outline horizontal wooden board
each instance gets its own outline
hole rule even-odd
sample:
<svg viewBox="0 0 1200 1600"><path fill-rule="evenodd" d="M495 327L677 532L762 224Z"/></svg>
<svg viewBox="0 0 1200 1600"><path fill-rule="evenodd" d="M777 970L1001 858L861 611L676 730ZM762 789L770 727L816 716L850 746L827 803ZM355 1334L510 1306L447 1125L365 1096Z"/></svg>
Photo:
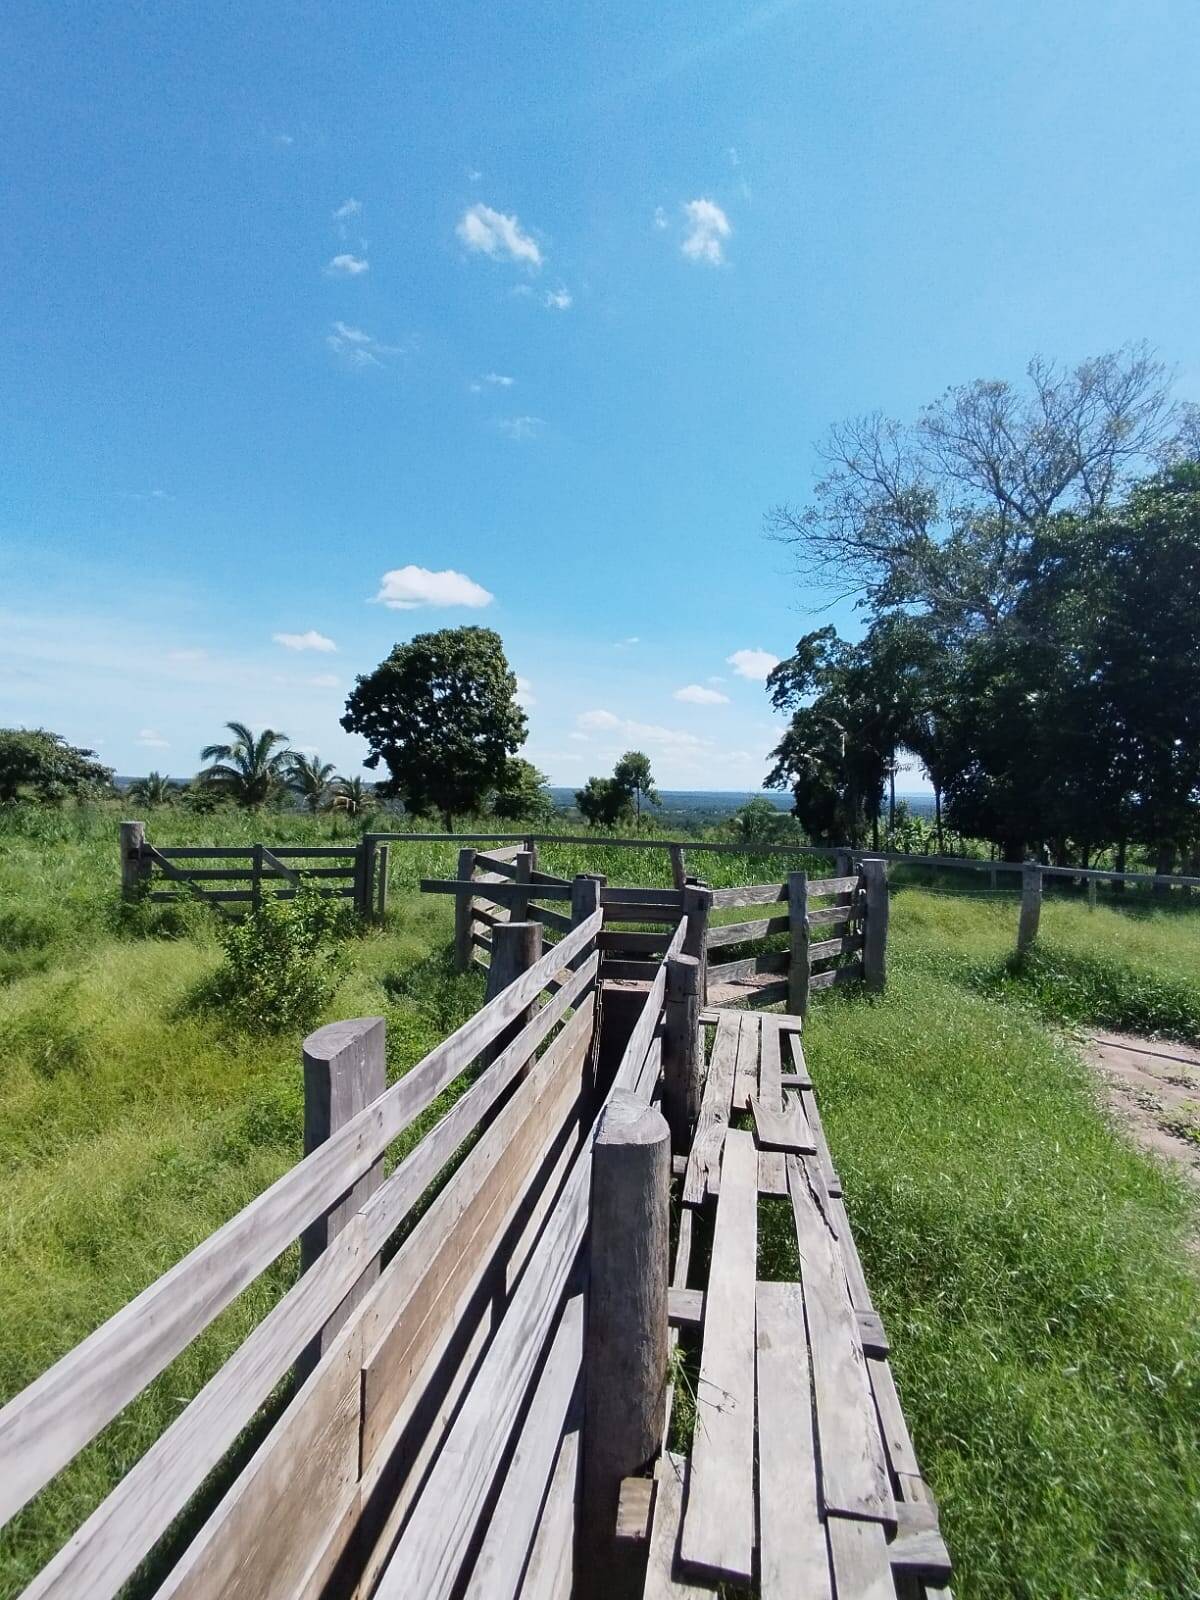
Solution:
<svg viewBox="0 0 1200 1600"><path fill-rule="evenodd" d="M861 958L842 967L824 970L811 975L809 983L810 991L828 987L861 982L863 978L863 968Z"/></svg>
<svg viewBox="0 0 1200 1600"><path fill-rule="evenodd" d="M822 879L810 879L807 888L810 897L822 897L838 895L856 890L860 884L860 877L856 874L851 876Z"/></svg>
<svg viewBox="0 0 1200 1600"><path fill-rule="evenodd" d="M606 926L613 923L635 923L676 925L681 915L680 909L649 903L617 902L607 902L603 908Z"/></svg>
<svg viewBox="0 0 1200 1600"><path fill-rule="evenodd" d="M641 954L662 956L670 942L670 935L665 932L639 932L619 930L602 930L597 937L597 946L603 952L611 952L626 955Z"/></svg>
<svg viewBox="0 0 1200 1600"><path fill-rule="evenodd" d="M601 972L602 979L610 981L653 983L660 964L652 959L634 960L611 956L605 956L602 961Z"/></svg>
<svg viewBox="0 0 1200 1600"><path fill-rule="evenodd" d="M570 916L550 908L531 903L527 908L527 916L531 919L542 923L544 927L560 933L566 933L570 931L573 924Z"/></svg>
<svg viewBox="0 0 1200 1600"><path fill-rule="evenodd" d="M712 904L714 908L776 903L787 899L787 886L782 883L724 888L719 888L712 891L713 897Z"/></svg>
<svg viewBox="0 0 1200 1600"><path fill-rule="evenodd" d="M765 952L758 955L732 962L720 964L710 964L708 970L709 985L736 981L762 974L776 975L787 972L790 960L788 952Z"/></svg>
<svg viewBox="0 0 1200 1600"><path fill-rule="evenodd" d="M862 949L864 944L864 935L860 933L821 941L809 945L809 958L811 962L833 958Z"/></svg>
<svg viewBox="0 0 1200 1600"><path fill-rule="evenodd" d="M808 917L811 926L831 926L850 921L856 914L854 908L850 905L837 905L826 907L809 910Z"/></svg>
<svg viewBox="0 0 1200 1600"><path fill-rule="evenodd" d="M252 890L216 890L203 892L204 901L220 904L225 903L250 903L256 899L293 900L299 891L295 889L275 889L264 882L261 895ZM158 903L176 901L187 897L186 882L181 881L178 891L153 891L147 896L148 900ZM352 886L315 891L323 896L349 898L355 895L356 889Z"/></svg>
<svg viewBox="0 0 1200 1600"><path fill-rule="evenodd" d="M508 882L487 883L485 898L497 904L511 906L516 899L525 904L531 894L531 885ZM468 881L432 879L422 879L419 886L421 891L426 893L451 894L478 893L480 883L488 881L479 879ZM559 887L551 884L537 888L537 899L570 900L572 891L569 887Z"/></svg>
<svg viewBox="0 0 1200 1600"><path fill-rule="evenodd" d="M784 915L745 922L709 925L706 935L706 944L709 949L721 946L737 944L777 934L786 934L790 928L790 919L788 915Z"/></svg>

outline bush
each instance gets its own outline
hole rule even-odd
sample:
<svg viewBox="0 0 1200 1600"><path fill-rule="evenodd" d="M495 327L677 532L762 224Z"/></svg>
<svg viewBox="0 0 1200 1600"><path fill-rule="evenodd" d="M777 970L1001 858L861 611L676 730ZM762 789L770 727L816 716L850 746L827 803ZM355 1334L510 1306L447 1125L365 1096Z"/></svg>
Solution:
<svg viewBox="0 0 1200 1600"><path fill-rule="evenodd" d="M207 998L233 1026L258 1033L312 1025L332 995L344 968L344 959L333 938L345 928L344 907L311 891L302 891L293 901L267 900L260 908L218 931L225 958L209 986Z"/></svg>
<svg viewBox="0 0 1200 1600"><path fill-rule="evenodd" d="M1043 1014L1057 1020L1095 1025L1134 1033L1162 1035L1190 1041L1200 1040L1200 994L1195 985L1171 973L1156 973L1102 953L1072 950L1042 938L1023 956L1008 958L984 988L1003 995L1027 996Z"/></svg>

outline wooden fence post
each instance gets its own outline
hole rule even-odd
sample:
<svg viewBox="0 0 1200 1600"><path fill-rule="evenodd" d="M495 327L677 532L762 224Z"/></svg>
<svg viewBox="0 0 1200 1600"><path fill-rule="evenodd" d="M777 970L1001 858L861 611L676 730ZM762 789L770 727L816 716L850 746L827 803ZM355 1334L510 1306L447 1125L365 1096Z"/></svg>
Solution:
<svg viewBox="0 0 1200 1600"><path fill-rule="evenodd" d="M386 919L388 896L388 881L390 862L390 844L381 842L377 847L377 856L378 864L376 894L374 914L377 921L381 923Z"/></svg>
<svg viewBox="0 0 1200 1600"><path fill-rule="evenodd" d="M590 1228L590 1276L584 1357L585 1417L581 1436L583 1463L577 1572L582 1595L615 1600L641 1593L643 1556L619 1547L615 1536L620 1484L625 1477L643 1472L657 1455L662 1436L668 1363L668 1290L670 1135L663 1115L628 1091L616 1090L606 1105L593 1147Z"/></svg>
<svg viewBox="0 0 1200 1600"><path fill-rule="evenodd" d="M366 1017L328 1024L306 1037L302 1046L304 1085L304 1151L307 1156L386 1090L386 1025L383 1017ZM335 1205L301 1234L301 1272L308 1270L352 1217L381 1185L385 1173L382 1154ZM378 1277L378 1258L366 1265L362 1276L297 1362L301 1378L312 1369L354 1307Z"/></svg>
<svg viewBox="0 0 1200 1600"><path fill-rule="evenodd" d="M130 900L136 898L143 879L142 850L145 842L145 824L140 821L125 821L120 824L120 839L121 889L123 899Z"/></svg>
<svg viewBox="0 0 1200 1600"><path fill-rule="evenodd" d="M701 1004L707 1003L707 935L709 915L713 899L712 890L698 879L687 882L682 892L682 914L688 919L688 927L681 953L695 958L699 963L698 987Z"/></svg>
<svg viewBox="0 0 1200 1600"><path fill-rule="evenodd" d="M682 891L687 882L686 865L684 850L681 845L674 844L668 846L672 875L673 884L676 889Z"/></svg>
<svg viewBox="0 0 1200 1600"><path fill-rule="evenodd" d="M789 872L787 882L787 897L790 932L790 955L788 975L788 1010L792 1015L806 1016L808 1007L810 978L810 927L808 913L808 881L806 872Z"/></svg>
<svg viewBox="0 0 1200 1600"><path fill-rule="evenodd" d="M540 959L543 952L543 925L534 921L509 921L492 928L492 952L486 980L485 1003L494 999ZM534 1008L531 1002L481 1055L480 1059L485 1066L496 1058L533 1016Z"/></svg>
<svg viewBox="0 0 1200 1600"><path fill-rule="evenodd" d="M670 1127L672 1151L677 1154L686 1154L690 1148L692 1131L698 1118L701 1086L700 991L700 964L696 957L680 955L667 959L664 1036L662 1050L663 1084L662 1105Z"/></svg>
<svg viewBox="0 0 1200 1600"><path fill-rule="evenodd" d="M878 993L883 991L886 985L886 958L889 916L889 897L886 860L868 857L861 862L861 872L865 882L865 902L863 964L863 975L866 989Z"/></svg>
<svg viewBox="0 0 1200 1600"><path fill-rule="evenodd" d="M455 898L455 967L458 972L468 972L471 963L473 922L472 907L473 895L470 889L458 891ZM474 875L477 852L473 847L463 847L459 852L456 881L470 883Z"/></svg>
<svg viewBox="0 0 1200 1600"><path fill-rule="evenodd" d="M1036 939L1039 925L1042 899L1042 871L1038 863L1026 862L1022 871L1022 890L1017 942L1017 955L1021 956L1030 948Z"/></svg>
<svg viewBox="0 0 1200 1600"><path fill-rule="evenodd" d="M252 852L252 910L257 913L262 907L263 849L262 843L255 843Z"/></svg>
<svg viewBox="0 0 1200 1600"><path fill-rule="evenodd" d="M514 863L516 875L516 885L530 885L534 865L534 853L526 849L517 853ZM524 920L528 914L529 895L515 894L511 903L510 920L515 922Z"/></svg>
<svg viewBox="0 0 1200 1600"><path fill-rule="evenodd" d="M850 876L852 869L852 852L845 848L840 848L834 851L835 868L834 875L839 877Z"/></svg>

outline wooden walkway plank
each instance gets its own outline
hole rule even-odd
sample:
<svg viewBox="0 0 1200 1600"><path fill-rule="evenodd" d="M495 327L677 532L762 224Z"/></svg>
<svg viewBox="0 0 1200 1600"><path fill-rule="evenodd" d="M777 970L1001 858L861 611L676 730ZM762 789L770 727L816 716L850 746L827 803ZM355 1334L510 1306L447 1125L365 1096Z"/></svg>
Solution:
<svg viewBox="0 0 1200 1600"><path fill-rule="evenodd" d="M682 1196L684 1205L697 1205L703 1201L711 1180L718 1175L722 1150L728 1126L740 1029L740 1016L725 1011L720 1016L709 1062L696 1131L688 1161Z"/></svg>
<svg viewBox="0 0 1200 1600"><path fill-rule="evenodd" d="M919 1478L920 1469L888 1361L882 1357L867 1357L868 1372L886 1451L893 1472Z"/></svg>
<svg viewBox="0 0 1200 1600"><path fill-rule="evenodd" d="M781 1075L781 1032L776 1017L764 1017L762 1021L758 1099L769 1112L780 1112L783 1106ZM762 1193L775 1196L787 1196L786 1169L782 1155L777 1152L762 1149L760 1140L759 1171L759 1188Z"/></svg>
<svg viewBox="0 0 1200 1600"><path fill-rule="evenodd" d="M734 1112L745 1112L749 1107L749 1102L757 1087L759 1049L761 1033L760 1018L746 1012L740 1018L740 1030L731 1107Z"/></svg>
<svg viewBox="0 0 1200 1600"><path fill-rule="evenodd" d="M800 1284L765 1282L756 1286L757 1398L759 1465L760 1600L789 1600L800 1594L807 1600L833 1600L827 1541L819 1504L815 1439L813 1429L810 1360Z"/></svg>
<svg viewBox="0 0 1200 1600"><path fill-rule="evenodd" d="M752 1097L751 1104L757 1142L761 1151L791 1154L817 1154L816 1144L798 1097L790 1096L786 1104L775 1110L768 1109L757 1097Z"/></svg>
<svg viewBox="0 0 1200 1600"><path fill-rule="evenodd" d="M570 1600L573 1584L575 1521L578 1491L580 1434L577 1422L563 1437L520 1592L520 1600Z"/></svg>
<svg viewBox="0 0 1200 1600"><path fill-rule="evenodd" d="M836 1581L838 1600L896 1600L896 1590L892 1576L885 1533L878 1523L831 1516L827 1524L833 1569Z"/></svg>
<svg viewBox="0 0 1200 1600"><path fill-rule="evenodd" d="M643 1594L645 1600L712 1600L712 1588L675 1577L682 1507L688 1462L684 1456L664 1451L659 1465L646 1576Z"/></svg>
<svg viewBox="0 0 1200 1600"><path fill-rule="evenodd" d="M721 1188L714 1231L696 1402L697 1412L681 1544L682 1559L687 1565L735 1582L751 1581L755 1535L754 1458L754 1293L757 1235L757 1157L750 1134L731 1130L726 1137Z"/></svg>
<svg viewBox="0 0 1200 1600"><path fill-rule="evenodd" d="M829 1199L829 1207L835 1231L841 1244L842 1262L846 1274L852 1306L859 1315L874 1314L874 1309L861 1261L849 1224L843 1198L839 1197Z"/></svg>
<svg viewBox="0 0 1200 1600"><path fill-rule="evenodd" d="M894 1526L896 1515L885 1453L860 1337L837 1244L824 1219L799 1158L788 1157L788 1170L810 1343L821 1467L822 1502L827 1512L881 1521Z"/></svg>

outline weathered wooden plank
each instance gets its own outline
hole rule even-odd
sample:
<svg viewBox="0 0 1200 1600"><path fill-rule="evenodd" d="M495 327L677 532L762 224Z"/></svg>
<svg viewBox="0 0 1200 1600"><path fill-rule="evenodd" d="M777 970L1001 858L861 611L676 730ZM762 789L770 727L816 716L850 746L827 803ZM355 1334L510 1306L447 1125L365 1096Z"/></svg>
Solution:
<svg viewBox="0 0 1200 1600"><path fill-rule="evenodd" d="M466 1589L467 1600L515 1600L536 1533L545 1494L552 1480L569 1411L581 1371L584 1334L584 1297L578 1294L567 1301L531 1401Z"/></svg>
<svg viewBox="0 0 1200 1600"><path fill-rule="evenodd" d="M530 904L527 908L527 915L540 922L546 927L560 933L568 933L573 926L571 917L555 910L535 904Z"/></svg>
<svg viewBox="0 0 1200 1600"><path fill-rule="evenodd" d="M703 1201L710 1180L719 1170L721 1151L728 1125L740 1029L740 1016L724 1011L720 1016L708 1068L696 1131L688 1161L682 1196L685 1205L697 1205Z"/></svg>
<svg viewBox="0 0 1200 1600"><path fill-rule="evenodd" d="M802 1034L798 1029L787 1033L788 1048L791 1056L793 1071L798 1077L810 1078L803 1049ZM804 1085L792 1085L799 1088Z"/></svg>
<svg viewBox="0 0 1200 1600"><path fill-rule="evenodd" d="M860 881L858 874L848 876L809 880L809 895L821 897L853 892L859 887Z"/></svg>
<svg viewBox="0 0 1200 1600"><path fill-rule="evenodd" d="M754 1119L756 1140L760 1151L773 1151L788 1154L817 1154L817 1145L798 1096L789 1095L781 1110L772 1111L755 1096L751 1096L750 1107Z"/></svg>
<svg viewBox="0 0 1200 1600"><path fill-rule="evenodd" d="M895 1507L863 1349L839 1253L798 1157L787 1157L788 1176L800 1258L804 1299L810 1339L822 1479L822 1502L828 1512L895 1524Z"/></svg>
<svg viewBox="0 0 1200 1600"><path fill-rule="evenodd" d="M643 960L627 959L611 955L604 955L601 973L602 978L612 981L653 983L659 967L659 962L650 957Z"/></svg>
<svg viewBox="0 0 1200 1600"><path fill-rule="evenodd" d="M759 1283L756 1288L757 1397L759 1484L760 1594L763 1600L788 1600L800 1594L807 1600L832 1600L830 1565L818 1491L816 1448L813 1426L810 1362L801 1288L797 1283Z"/></svg>
<svg viewBox="0 0 1200 1600"><path fill-rule="evenodd" d="M741 1018L731 1107L735 1112L748 1110L750 1099L757 1087L761 1030L761 1018L745 1012Z"/></svg>
<svg viewBox="0 0 1200 1600"><path fill-rule="evenodd" d="M509 907L515 900L523 903L530 893L529 887L525 884L503 881L491 882L487 876L468 882L456 880L424 879L420 880L420 890L425 893L454 894L477 892L481 883L487 884L486 899ZM571 888L554 885L545 885L538 888L538 897L542 899L570 900Z"/></svg>
<svg viewBox="0 0 1200 1600"><path fill-rule="evenodd" d="M947 1584L952 1576L952 1567L948 1550L939 1530L936 1509L933 1505L897 1505L898 1523L896 1536L888 1546L888 1556L893 1573L911 1574L935 1585Z"/></svg>
<svg viewBox="0 0 1200 1600"><path fill-rule="evenodd" d="M896 1592L892 1577L886 1537L880 1523L852 1520L842 1516L831 1515L826 1522L838 1600L896 1600Z"/></svg>
<svg viewBox="0 0 1200 1600"><path fill-rule="evenodd" d="M855 1310L865 1355L869 1358L873 1356L887 1356L890 1350L890 1345L879 1314L875 1311ZM845 1239L841 1239L843 1250L845 1257Z"/></svg>
<svg viewBox="0 0 1200 1600"><path fill-rule="evenodd" d="M859 933L821 941L811 944L809 948L809 959L813 962L852 953L863 948L865 935Z"/></svg>
<svg viewBox="0 0 1200 1600"><path fill-rule="evenodd" d="M789 982L784 979L765 984L758 984L745 991L745 998L756 1006L763 1006L787 1002L789 998Z"/></svg>
<svg viewBox="0 0 1200 1600"><path fill-rule="evenodd" d="M867 1357L867 1368L884 1444L891 1467L895 1473L919 1477L920 1469L894 1381L889 1362L883 1357Z"/></svg>
<svg viewBox="0 0 1200 1600"><path fill-rule="evenodd" d="M814 990L837 986L856 984L863 980L863 967L860 958L842 967L827 969L811 975L809 989Z"/></svg>
<svg viewBox="0 0 1200 1600"><path fill-rule="evenodd" d="M497 1331L381 1578L375 1600L406 1600L415 1593L425 1600L447 1600L455 1587L481 1511L486 1502L562 1294L575 1263L586 1225L592 1164L590 1141L579 1157Z"/></svg>
<svg viewBox="0 0 1200 1600"><path fill-rule="evenodd" d="M704 1292L698 1289L671 1288L668 1295L668 1315L671 1325L678 1327L698 1327L703 1323ZM684 1216L690 1219L691 1213L685 1211Z"/></svg>
<svg viewBox="0 0 1200 1600"><path fill-rule="evenodd" d="M678 912L682 910L682 896L680 890L620 886L603 884L601 888L601 904L605 906L611 903L634 904L650 904L670 908Z"/></svg>
<svg viewBox="0 0 1200 1600"><path fill-rule="evenodd" d="M826 926L849 922L856 914L856 910L852 904L828 906L809 910L809 921L812 926Z"/></svg>
<svg viewBox="0 0 1200 1600"><path fill-rule="evenodd" d="M0 1519L6 1520L206 1327L293 1239L361 1176L401 1131L529 1004L558 965L561 952L582 953L602 923L598 912L485 1008L476 1014L374 1102L70 1352L0 1411L0 1454L10 1466L0 1481ZM392 1204L401 1192L395 1178L429 1145L426 1139L375 1198Z"/></svg>
<svg viewBox="0 0 1200 1600"><path fill-rule="evenodd" d="M540 870L535 867L531 872L530 881L535 884L551 884L569 888L572 880Z"/></svg>
<svg viewBox="0 0 1200 1600"><path fill-rule="evenodd" d="M772 935L788 933L790 925L789 915L785 915L736 923L710 925L707 931L706 940L709 949L721 946L748 942Z"/></svg>
<svg viewBox="0 0 1200 1600"><path fill-rule="evenodd" d="M670 934L666 932L641 932L617 930L604 930L597 937L597 946L603 952L610 952L624 955L641 954L652 956L662 956L670 942Z"/></svg>
<svg viewBox="0 0 1200 1600"><path fill-rule="evenodd" d="M744 906L775 903L786 899L786 885L779 883L713 889L713 908Z"/></svg>
<svg viewBox="0 0 1200 1600"><path fill-rule="evenodd" d="M816 1143L817 1161L821 1171L822 1181L830 1196L841 1196L841 1184L834 1167L830 1150L824 1131L820 1112L815 1093L810 1088L800 1092L805 1113ZM840 1237L843 1229L849 1233L843 1209L840 1220L843 1227L834 1227Z"/></svg>
<svg viewBox="0 0 1200 1600"><path fill-rule="evenodd" d="M650 904L622 902L608 902L603 906L606 925L623 922L645 924L675 925L680 915L680 911L667 906Z"/></svg>
<svg viewBox="0 0 1200 1600"><path fill-rule="evenodd" d="M680 1556L687 1565L734 1582L748 1583L752 1577L755 1535L754 1456L755 1281L757 1228L757 1157L750 1135L731 1130L726 1137L706 1299L707 1305L696 1398L697 1418L692 1448L689 1491L683 1521Z"/></svg>
<svg viewBox="0 0 1200 1600"><path fill-rule="evenodd" d="M573 1559L578 1491L580 1433L577 1425L566 1432L561 1443L549 1490L543 1505L534 1542L520 1592L520 1600L570 1600L573 1584Z"/></svg>
<svg viewBox="0 0 1200 1600"><path fill-rule="evenodd" d="M628 1477L622 1480L618 1499L615 1536L617 1540L640 1545L648 1539L655 1485L655 1479L646 1477Z"/></svg>
<svg viewBox="0 0 1200 1600"><path fill-rule="evenodd" d="M638 1086L650 1047L661 1018L666 990L666 964L665 959L658 967L637 1021L632 1030L614 1079L614 1088L634 1089Z"/></svg>
<svg viewBox="0 0 1200 1600"><path fill-rule="evenodd" d="M647 1570L643 1595L645 1600L712 1600L714 1592L711 1587L676 1577L680 1527L688 1465L685 1457L665 1451L659 1463L658 1487L654 1505Z"/></svg>
<svg viewBox="0 0 1200 1600"><path fill-rule="evenodd" d="M763 952L758 955L709 967L708 972L710 985L733 982L763 974L777 975L787 972L790 958L788 952Z"/></svg>
<svg viewBox="0 0 1200 1600"><path fill-rule="evenodd" d="M761 1032L758 1098L769 1111L780 1112L783 1107L781 1079L781 1035L777 1019L765 1016L762 1020ZM760 1192L770 1195L787 1196L786 1168L781 1154L760 1147L758 1179Z"/></svg>

